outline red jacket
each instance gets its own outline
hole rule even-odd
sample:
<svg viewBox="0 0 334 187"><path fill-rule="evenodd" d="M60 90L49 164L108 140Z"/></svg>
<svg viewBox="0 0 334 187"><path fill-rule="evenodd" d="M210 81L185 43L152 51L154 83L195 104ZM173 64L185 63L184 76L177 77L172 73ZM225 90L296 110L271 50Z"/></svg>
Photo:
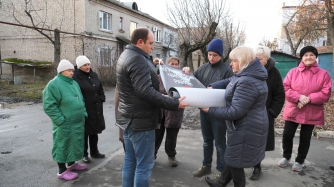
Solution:
<svg viewBox="0 0 334 187"><path fill-rule="evenodd" d="M324 104L329 100L331 93L332 81L329 75L326 70L319 68L316 61L313 66L306 67L303 62L300 62L299 66L290 70L285 78L283 82L285 94L286 101L283 114L283 119L285 120L294 122L302 124L319 125L324 125ZM310 99L312 101L300 109L297 106L298 100L301 95L307 95Z"/></svg>

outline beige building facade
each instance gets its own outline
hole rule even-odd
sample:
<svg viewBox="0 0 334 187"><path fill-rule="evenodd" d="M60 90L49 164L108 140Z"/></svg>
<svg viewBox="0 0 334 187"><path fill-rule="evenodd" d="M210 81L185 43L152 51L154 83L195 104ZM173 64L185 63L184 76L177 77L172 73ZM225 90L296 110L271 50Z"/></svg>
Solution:
<svg viewBox="0 0 334 187"><path fill-rule="evenodd" d="M14 58L34 61L42 61L53 62L54 58L54 45L47 37L54 41L53 29L58 29L62 32L60 34L61 50L61 59L67 59L75 65L75 60L78 55L86 55L90 60L92 65L92 69L99 74L101 80L107 84L115 85L115 67L118 57L130 41L130 35L135 28L142 27L147 27L155 34L155 47L152 53L152 58L159 57L165 60L170 56L177 56L177 30L169 25L165 24L145 13L139 11L137 3L133 2L124 3L114 0L71 0L63 1L31 0L31 5L29 9L24 9L24 4L8 4L2 3L0 10L0 21L8 23L17 23L18 19L22 25L32 26L32 23L26 13L22 15L13 13L13 7L17 12L19 7L21 14L25 10L31 14L34 20L35 27L50 30L40 30L47 35L45 36L34 29L2 23L0 29L0 43L1 59ZM11 68L9 64L2 63L2 79L7 74L12 72Z"/></svg>

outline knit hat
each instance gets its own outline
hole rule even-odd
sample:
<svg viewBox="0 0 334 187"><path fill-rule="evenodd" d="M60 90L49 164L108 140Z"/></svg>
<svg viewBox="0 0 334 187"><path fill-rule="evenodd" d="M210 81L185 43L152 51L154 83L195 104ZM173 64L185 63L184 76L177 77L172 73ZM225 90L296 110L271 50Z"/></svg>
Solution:
<svg viewBox="0 0 334 187"><path fill-rule="evenodd" d="M211 41L208 46L207 49L208 52L211 51L218 53L221 57L223 54L224 49L223 42L221 39L215 39Z"/></svg>
<svg viewBox="0 0 334 187"><path fill-rule="evenodd" d="M85 56L81 56L83 55L79 56L76 58L76 64L78 69L80 69L81 65L82 67L83 65L88 63L89 64L90 64L90 60Z"/></svg>
<svg viewBox="0 0 334 187"><path fill-rule="evenodd" d="M300 58L302 58L306 52L310 52L314 53L317 58L318 56L318 52L316 48L312 46L306 46L300 50Z"/></svg>
<svg viewBox="0 0 334 187"><path fill-rule="evenodd" d="M66 70L70 69L74 70L74 68L73 64L68 61L69 60L64 59L60 61L58 66L57 68L57 72L60 73Z"/></svg>

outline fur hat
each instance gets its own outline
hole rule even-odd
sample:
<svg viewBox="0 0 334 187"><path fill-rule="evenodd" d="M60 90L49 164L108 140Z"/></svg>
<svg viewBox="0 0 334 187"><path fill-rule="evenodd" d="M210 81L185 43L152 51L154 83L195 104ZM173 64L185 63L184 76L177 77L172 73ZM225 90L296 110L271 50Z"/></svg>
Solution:
<svg viewBox="0 0 334 187"><path fill-rule="evenodd" d="M58 66L57 68L57 72L60 73L66 70L70 69L74 70L74 68L73 64L68 61L69 60L64 59L60 61Z"/></svg>
<svg viewBox="0 0 334 187"><path fill-rule="evenodd" d="M210 51L218 53L221 57L223 54L224 49L223 42L221 39L215 39L211 41L208 46L207 49L208 53Z"/></svg>
<svg viewBox="0 0 334 187"><path fill-rule="evenodd" d="M90 60L85 56L80 55L80 57L79 55L76 59L76 64L78 69L80 69L81 65L82 67L83 65L88 63L89 64L90 64Z"/></svg>
<svg viewBox="0 0 334 187"><path fill-rule="evenodd" d="M314 53L317 58L318 56L318 52L316 48L312 46L307 46L303 47L300 51L300 58L302 58L306 52L310 52Z"/></svg>

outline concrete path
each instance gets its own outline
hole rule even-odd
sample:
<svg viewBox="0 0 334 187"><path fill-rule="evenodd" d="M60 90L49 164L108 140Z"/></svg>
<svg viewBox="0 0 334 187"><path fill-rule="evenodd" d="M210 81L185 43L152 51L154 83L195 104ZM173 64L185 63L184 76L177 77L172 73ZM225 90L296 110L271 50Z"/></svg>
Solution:
<svg viewBox="0 0 334 187"><path fill-rule="evenodd" d="M263 172L260 180L256 181L252 181L247 178L246 186L255 187L334 187L334 172L329 169L329 164L334 164L334 144L332 139L317 139L313 138L309 154L302 172L295 172L291 170L293 161L285 168L281 168L275 165L281 158L282 153L281 138L277 136L276 141L276 150L272 152L267 152L266 157L262 163ZM158 154L150 182L151 187L201 187L208 186L205 181L204 177L200 178L196 178L192 177L192 172L196 170L200 167L202 159L202 140L200 130L181 130L179 134L177 149L178 153L176 157L179 162L179 166L174 168L169 166L167 156L164 152L164 147L162 146ZM101 164L92 168L87 172L82 173L79 179L74 182L64 183L63 187L68 186L74 187L85 186L105 186L112 187L121 186L121 172L124 153L121 149L111 155ZM297 152L296 148L299 139L294 139L294 152ZM246 177L250 174L251 168L245 168ZM215 171L215 163L213 163L213 171ZM227 186L234 186L232 182Z"/></svg>

